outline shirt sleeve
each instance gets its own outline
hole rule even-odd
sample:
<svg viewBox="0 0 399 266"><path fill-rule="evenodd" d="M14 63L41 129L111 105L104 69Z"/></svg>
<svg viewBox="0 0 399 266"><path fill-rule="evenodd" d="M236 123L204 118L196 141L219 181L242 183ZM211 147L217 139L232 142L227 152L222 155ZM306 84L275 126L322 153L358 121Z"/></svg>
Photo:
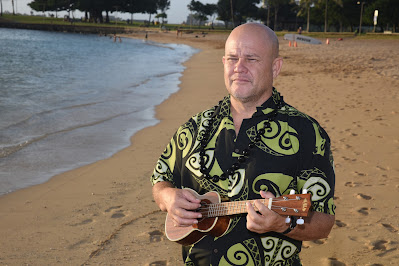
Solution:
<svg viewBox="0 0 399 266"><path fill-rule="evenodd" d="M195 117L192 117L188 122L181 126L173 136L169 143L162 154L158 160L150 180L153 185L159 182L164 181L168 181L172 183L175 187L182 188L182 170L184 163L188 156L190 151L193 147L195 138L194 134L196 126Z"/></svg>
<svg viewBox="0 0 399 266"><path fill-rule="evenodd" d="M159 182L165 181L169 181L170 182L175 186L177 185L176 184L173 173L176 160L176 137L177 133L176 132L159 158L157 162L150 180L153 186L154 185Z"/></svg>
<svg viewBox="0 0 399 266"><path fill-rule="evenodd" d="M302 191L305 189L312 194L312 209L315 211L335 215L334 193L335 185L335 175L333 158L331 148L330 138L324 129L315 121L311 121L311 123L305 123L307 124L301 138L302 142L300 154L300 170L297 177L298 183L298 191Z"/></svg>

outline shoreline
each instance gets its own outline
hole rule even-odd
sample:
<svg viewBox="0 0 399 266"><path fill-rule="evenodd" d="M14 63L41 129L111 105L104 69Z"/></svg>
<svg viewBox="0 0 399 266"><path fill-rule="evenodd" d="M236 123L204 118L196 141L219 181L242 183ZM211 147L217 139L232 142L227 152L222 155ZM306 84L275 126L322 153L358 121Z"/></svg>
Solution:
<svg viewBox="0 0 399 266"><path fill-rule="evenodd" d="M217 103L226 94L221 60L225 35L209 35L205 37L186 34L181 39L170 33L152 33L148 35L150 41L183 43L202 50L186 62L179 90L161 104L156 107L156 118L160 121L157 125L143 129L131 137L131 145L107 159L56 176L46 183L11 193L0 198L0 229L2 234L0 263L9 264L124 264L129 265L133 262L138 265L182 265L180 245L168 241L164 235L163 223L166 215L159 210L152 198L149 179L156 161L177 128L194 114ZM389 264L399 259L396 251L399 247L399 215L397 211L395 195L399 192L399 168L395 165L399 158L398 150L399 96L398 56L391 52L399 45L399 40L331 40L330 45L289 47L283 40L280 44L280 53L284 60L283 70L274 84L288 103L316 119L327 131L331 139L336 168L336 222L329 238L315 241L304 241L301 256L303 265L354 265ZM144 39L144 34L133 34L128 37Z"/></svg>
<svg viewBox="0 0 399 266"><path fill-rule="evenodd" d="M2 108L2 144L0 148L0 196L30 186L43 183L54 176L109 157L130 145L130 137L140 129L159 123L155 118L155 107L171 94L178 90L179 78L184 70L183 63L199 50L186 45L160 45L135 39L125 39L123 43L114 43L110 38L102 36L13 29L0 29L0 35L4 36L2 43L4 54L0 57L4 59L0 67L4 79L7 72L14 73L0 85L3 100L0 104ZM31 92L33 87L38 95L50 95L51 101L44 97L33 96L32 100L18 99L24 90ZM56 73L60 63L46 60L52 50L57 50L56 54L60 58L64 57L62 71ZM41 49L31 48L30 57L20 56L30 47L35 46L40 42ZM101 68L96 56L100 56L103 52ZM39 71L37 79L29 77L35 72ZM82 79L93 80L88 84L82 84ZM98 71L103 72L101 78L97 77ZM61 88L55 91L50 88L55 86ZM137 61L143 61L141 65L137 68ZM147 54L139 54L142 48ZM19 48L17 52L12 47L13 45ZM42 69L45 64L44 73L37 70ZM94 145L94 140L102 145ZM21 108L13 109L22 103ZM105 108L106 112L98 111ZM68 94L68 99L62 96ZM43 60L31 59L36 57ZM60 119L64 122L57 124ZM47 45L53 49L46 49ZM35 64L31 66L33 60Z"/></svg>
<svg viewBox="0 0 399 266"><path fill-rule="evenodd" d="M201 49L216 45L201 41L196 45L197 40L189 40L196 37L190 35L187 39L175 42L189 45L201 50L182 65L186 67L180 80L179 90L171 95L159 105L155 107L156 119L160 121L157 125L144 128L130 137L130 145L108 158L55 176L45 183L18 190L1 196L0 201L0 212L4 218L0 222L0 227L4 235L10 236L1 241L0 246L7 258L0 258L0 262L4 259L10 263L36 263L42 260L35 256L31 256L32 252L59 253L64 249L68 252L73 252L74 261L79 264L92 262L96 257L92 254L98 254L108 242L109 237L125 225L137 220L152 218L153 214L164 218L164 214L159 211L157 206L153 203L149 178L158 158L176 129L192 115L207 107L214 105L218 101L212 96L202 102L200 107L191 104L187 99L200 99L201 92L190 85L192 89L187 90L185 83L189 82L193 79L204 82L195 72L209 63L201 59L204 53L218 54L221 50L216 48L210 51ZM38 250L33 246L30 251L21 252L16 258L9 261L10 257L14 257L12 249L27 239L34 240L38 234L43 234L43 238L37 242L43 250ZM166 38L160 33L150 33L149 40L164 43L173 43L175 38L170 35ZM136 210L136 206L128 207L137 197L142 210ZM89 214L81 211L86 208L94 211ZM88 232L81 235L82 228L89 228ZM224 97L224 90L218 90L223 93L217 99ZM141 35L124 37L141 38ZM51 260L47 257L45 261L52 264ZM180 249L176 249L176 254L180 254ZM224 86L222 79L219 86ZM167 114L174 114L170 118ZM214 74L219 79L220 75ZM106 228L102 227L105 222ZM152 138L154 134L158 137ZM137 166L131 164L135 162Z"/></svg>

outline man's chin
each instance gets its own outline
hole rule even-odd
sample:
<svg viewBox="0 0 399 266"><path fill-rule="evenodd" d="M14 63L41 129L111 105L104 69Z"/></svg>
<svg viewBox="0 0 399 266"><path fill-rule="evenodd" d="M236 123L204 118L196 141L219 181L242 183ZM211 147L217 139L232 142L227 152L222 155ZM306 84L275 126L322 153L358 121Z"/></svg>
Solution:
<svg viewBox="0 0 399 266"><path fill-rule="evenodd" d="M253 88L248 86L232 86L230 91L229 91L231 95L238 99L244 99L253 97L253 91L252 93Z"/></svg>
<svg viewBox="0 0 399 266"><path fill-rule="evenodd" d="M244 103L253 102L251 101L257 100L255 99L257 98L252 95L235 94L231 94L232 97L237 101Z"/></svg>

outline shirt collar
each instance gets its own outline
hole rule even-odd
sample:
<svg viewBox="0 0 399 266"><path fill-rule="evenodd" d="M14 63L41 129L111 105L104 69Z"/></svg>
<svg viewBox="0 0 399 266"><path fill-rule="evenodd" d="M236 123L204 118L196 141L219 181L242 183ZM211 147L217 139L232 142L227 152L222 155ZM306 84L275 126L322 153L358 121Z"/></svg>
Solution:
<svg viewBox="0 0 399 266"><path fill-rule="evenodd" d="M280 101L283 101L283 98L277 90L273 87L272 94L272 96L261 105L262 106L257 107L257 111L255 112L254 116L258 116L267 114L271 112L278 107L277 107Z"/></svg>
<svg viewBox="0 0 399 266"><path fill-rule="evenodd" d="M260 106L257 107L257 110L253 116L260 116L268 114L277 108L277 104L281 101L283 101L283 98L277 90L273 87L272 94L273 95ZM225 96L223 100L222 100L217 108L218 109L216 113L217 113L219 117L224 117L231 116L231 110L230 105L231 107L230 95L226 95L228 96Z"/></svg>

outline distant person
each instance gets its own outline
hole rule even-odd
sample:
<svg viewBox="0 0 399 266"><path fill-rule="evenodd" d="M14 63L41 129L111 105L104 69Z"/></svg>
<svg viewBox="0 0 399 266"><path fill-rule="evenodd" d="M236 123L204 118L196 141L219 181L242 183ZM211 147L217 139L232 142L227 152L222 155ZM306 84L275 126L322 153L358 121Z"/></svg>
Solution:
<svg viewBox="0 0 399 266"><path fill-rule="evenodd" d="M183 33L183 32L182 28L178 27L177 30L176 35L177 33L177 37L179 37L179 34L181 38Z"/></svg>
<svg viewBox="0 0 399 266"><path fill-rule="evenodd" d="M298 30L298 34L302 34L302 27L299 27Z"/></svg>
<svg viewBox="0 0 399 266"><path fill-rule="evenodd" d="M256 199L277 197L290 193L291 189L300 194L306 189L312 196L312 210L302 225L298 224L299 219L278 214L259 201L255 201L256 210L253 205L247 203L243 211L249 213L233 215L227 229L220 237L208 235L195 243L189 239L192 235L181 237L191 245L183 247L183 259L187 265L301 265L299 254L303 241L327 238L334 224L335 218L334 192L335 176L329 138L327 134L315 120L286 103L281 95L273 86L273 81L279 74L284 60L279 55L279 46L277 37L271 29L259 23L249 23L236 27L230 34L225 45L225 54L222 59L224 67L224 79L228 94L218 105L195 115L179 128L160 157L151 178L154 199L162 211L168 212L168 218L175 233L192 226L204 226L200 209L207 206L200 204L197 194L201 195L210 191L216 191L223 199L234 203Z"/></svg>

